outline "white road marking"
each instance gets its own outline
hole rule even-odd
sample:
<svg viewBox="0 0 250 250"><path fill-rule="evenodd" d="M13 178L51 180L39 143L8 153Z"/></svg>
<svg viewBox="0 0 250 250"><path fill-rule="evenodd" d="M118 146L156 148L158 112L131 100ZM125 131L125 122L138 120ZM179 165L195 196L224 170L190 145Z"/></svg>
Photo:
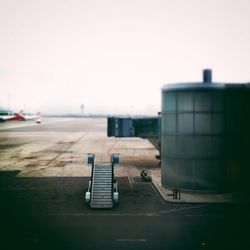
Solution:
<svg viewBox="0 0 250 250"><path fill-rule="evenodd" d="M86 213L47 213L41 214L43 213L39 213L35 214L31 214L31 216L66 216L79 217L84 216L82 217L95 216L109 216L113 217L122 216L130 216L130 217L145 216L149 217L152 216L156 217L161 216L156 213L121 213Z"/></svg>
<svg viewBox="0 0 250 250"><path fill-rule="evenodd" d="M161 196L159 192L156 188L154 184L151 182L151 186L157 196L158 197L160 202L164 205L165 205L165 201L162 196Z"/></svg>
<svg viewBox="0 0 250 250"><path fill-rule="evenodd" d="M131 189L133 189L132 180L131 182L131 177L130 176L126 177L128 178L129 186L130 184Z"/></svg>
<svg viewBox="0 0 250 250"><path fill-rule="evenodd" d="M173 209L162 211L150 213L43 213L45 214L39 213L35 214L31 214L31 216L70 216L74 217L87 216L85 217L92 216L126 216L135 217L140 216L153 217L157 217L161 216L165 214L169 214L177 212L182 211L199 208L207 206L205 205L201 205L199 206L194 206L182 208Z"/></svg>
<svg viewBox="0 0 250 250"><path fill-rule="evenodd" d="M188 210L193 209L199 208L206 207L206 205L198 205L196 206L184 207L183 209L182 207L180 208L172 209L164 211L161 211L158 213L162 214L166 214L175 212Z"/></svg>
<svg viewBox="0 0 250 250"><path fill-rule="evenodd" d="M190 215L192 214L188 214L184 216L189 217L200 217L205 216L200 214L196 214Z"/></svg>
<svg viewBox="0 0 250 250"><path fill-rule="evenodd" d="M145 242L148 241L144 238L138 239L125 238L123 239L116 239L116 242Z"/></svg>

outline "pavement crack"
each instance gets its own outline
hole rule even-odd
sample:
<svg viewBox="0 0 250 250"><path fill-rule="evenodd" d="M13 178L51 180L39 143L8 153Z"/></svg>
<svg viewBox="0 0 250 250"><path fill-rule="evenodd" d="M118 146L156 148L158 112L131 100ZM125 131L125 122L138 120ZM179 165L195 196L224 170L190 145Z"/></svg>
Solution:
<svg viewBox="0 0 250 250"><path fill-rule="evenodd" d="M64 152L69 150L69 148L70 148L77 143L89 133L86 133L79 138L73 142L70 143L70 145L68 145L59 153L52 159L48 162L48 167L50 167L54 161L56 161Z"/></svg>

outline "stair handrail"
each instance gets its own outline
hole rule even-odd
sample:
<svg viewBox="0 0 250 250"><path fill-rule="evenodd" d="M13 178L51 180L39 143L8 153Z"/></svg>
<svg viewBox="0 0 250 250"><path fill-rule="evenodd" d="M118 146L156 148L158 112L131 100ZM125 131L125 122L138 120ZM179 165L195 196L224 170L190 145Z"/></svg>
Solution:
<svg viewBox="0 0 250 250"><path fill-rule="evenodd" d="M115 181L114 176L114 166L118 166L119 165L120 157L119 159L119 154L117 153L113 154L112 154L111 158L112 172L112 178L111 193L111 199L114 200L113 195L115 190L114 189L114 185Z"/></svg>
<svg viewBox="0 0 250 250"><path fill-rule="evenodd" d="M91 181L89 189L90 187L90 194L91 192L90 198L91 196L90 201L92 200L93 192L92 193L93 189L92 191L93 187L93 179L95 164L95 154L89 153L88 154L88 159L87 157L88 161L88 165L91 165L92 169L91 170Z"/></svg>

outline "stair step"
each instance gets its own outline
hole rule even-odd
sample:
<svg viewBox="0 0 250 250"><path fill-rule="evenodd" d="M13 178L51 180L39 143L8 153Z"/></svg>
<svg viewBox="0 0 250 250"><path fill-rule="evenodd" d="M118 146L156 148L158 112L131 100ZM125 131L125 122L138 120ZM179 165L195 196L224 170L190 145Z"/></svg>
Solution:
<svg viewBox="0 0 250 250"><path fill-rule="evenodd" d="M103 190L101 189L108 190L112 190L112 186L110 185L97 184L93 184L93 186L92 190L95 190L93 191L98 190Z"/></svg>
<svg viewBox="0 0 250 250"><path fill-rule="evenodd" d="M100 182L107 181L112 182L112 179L110 178L94 178L92 179Z"/></svg>
<svg viewBox="0 0 250 250"><path fill-rule="evenodd" d="M112 177L112 174L105 174L107 173L103 174L101 174L97 173L99 174L94 174L93 177L100 177L98 178L107 177Z"/></svg>
<svg viewBox="0 0 250 250"><path fill-rule="evenodd" d="M108 178L112 178L112 175L93 175L93 178L97 178L101 179Z"/></svg>
<svg viewBox="0 0 250 250"><path fill-rule="evenodd" d="M97 184L99 185L104 184L109 184L111 187L112 183L112 182L107 180L107 181L93 180L93 186L95 182Z"/></svg>
<svg viewBox="0 0 250 250"><path fill-rule="evenodd" d="M110 182L103 182L97 181L93 181L93 185L95 185L102 186L100 185L107 186L111 186L112 183Z"/></svg>
<svg viewBox="0 0 250 250"><path fill-rule="evenodd" d="M100 182L100 183L107 182L112 183L112 179L102 179L96 178L98 179L94 178L93 177L93 181Z"/></svg>
<svg viewBox="0 0 250 250"><path fill-rule="evenodd" d="M103 171L95 170L94 173L101 173L99 174L105 173L103 174L108 173L112 173L112 171Z"/></svg>
<svg viewBox="0 0 250 250"><path fill-rule="evenodd" d="M93 179L93 184L95 182L99 184L104 183L109 183L111 186L112 180L104 180L106 179L102 180L98 179Z"/></svg>
<svg viewBox="0 0 250 250"><path fill-rule="evenodd" d="M110 189L105 188L107 189L105 189L101 188L103 189L99 188L98 189L94 189L92 193L94 196L97 192L98 194L101 193L109 193L110 194L112 190Z"/></svg>
<svg viewBox="0 0 250 250"><path fill-rule="evenodd" d="M93 181L96 181L101 183L106 181L107 182L112 183L112 179L102 179L96 178L98 179L94 178L93 177Z"/></svg>
<svg viewBox="0 0 250 250"><path fill-rule="evenodd" d="M112 194L110 193L97 193L93 195L92 194L92 198L100 199L104 198L107 199L105 198L111 199L112 197L111 198Z"/></svg>
<svg viewBox="0 0 250 250"><path fill-rule="evenodd" d="M111 208L114 206L112 205L91 205L92 208Z"/></svg>
<svg viewBox="0 0 250 250"><path fill-rule="evenodd" d="M101 171L95 170L94 173L103 174L112 174L112 171Z"/></svg>
<svg viewBox="0 0 250 250"><path fill-rule="evenodd" d="M95 165L95 166L92 178L92 189L90 206L93 208L112 208L113 206L113 184L112 180L113 176L112 167L111 165L103 165L105 166L99 165Z"/></svg>
<svg viewBox="0 0 250 250"><path fill-rule="evenodd" d="M101 201L99 200L93 200L91 203L91 205L95 204L98 205L96 204L100 205L103 205L112 204L112 201L110 200Z"/></svg>
<svg viewBox="0 0 250 250"><path fill-rule="evenodd" d="M101 204L107 204L112 203L112 199L95 199L91 201L92 205L93 203L98 204L96 203Z"/></svg>
<svg viewBox="0 0 250 250"><path fill-rule="evenodd" d="M93 202L92 200L91 205L95 205L93 204L98 205L110 205L108 204L112 205L112 201L111 200L103 201L102 202L98 200L94 201Z"/></svg>
<svg viewBox="0 0 250 250"><path fill-rule="evenodd" d="M93 182L93 186L100 187L110 187L110 189L112 185L110 184L112 183L105 182L107 183L101 182Z"/></svg>
<svg viewBox="0 0 250 250"><path fill-rule="evenodd" d="M102 188L100 187L111 188L112 187L111 183L100 183L94 182L93 185L93 187L97 187Z"/></svg>
<svg viewBox="0 0 250 250"><path fill-rule="evenodd" d="M111 193L111 189L102 189L98 188L100 189L94 189L93 192L94 190L93 195L96 193Z"/></svg>
<svg viewBox="0 0 250 250"><path fill-rule="evenodd" d="M112 172L112 169L106 168L108 169L104 168L96 168L93 170L98 171L108 171Z"/></svg>
<svg viewBox="0 0 250 250"><path fill-rule="evenodd" d="M112 169L106 168L95 168L95 171L108 171L112 172Z"/></svg>
<svg viewBox="0 0 250 250"><path fill-rule="evenodd" d="M105 200L101 200L95 199L97 200L92 200L91 204L112 204L112 200L110 199Z"/></svg>
<svg viewBox="0 0 250 250"><path fill-rule="evenodd" d="M113 204L111 200L103 201L105 202L99 202L97 199L96 201L92 201L91 204L92 205L112 205Z"/></svg>
<svg viewBox="0 0 250 250"><path fill-rule="evenodd" d="M107 176L101 175L102 176L94 175L93 178L104 179L108 178L111 179L112 179L112 176L110 175L105 175Z"/></svg>
<svg viewBox="0 0 250 250"><path fill-rule="evenodd" d="M112 173L94 173L94 176L103 177L112 176Z"/></svg>
<svg viewBox="0 0 250 250"><path fill-rule="evenodd" d="M112 175L94 175L93 178L102 179L106 179L107 178L112 179Z"/></svg>
<svg viewBox="0 0 250 250"><path fill-rule="evenodd" d="M111 181L112 179L113 178L109 176L105 177L98 177L94 176L93 178L94 180L98 180L102 181L103 180L107 180Z"/></svg>
<svg viewBox="0 0 250 250"><path fill-rule="evenodd" d="M101 190L103 189L96 189L98 190L94 190L93 195L98 194L109 193L110 195L111 191L110 189Z"/></svg>
<svg viewBox="0 0 250 250"><path fill-rule="evenodd" d="M95 170L100 171L112 171L112 168L108 168L100 167L101 168L95 167Z"/></svg>
<svg viewBox="0 0 250 250"><path fill-rule="evenodd" d="M110 172L94 172L94 175L101 175L99 176L106 175L112 175L112 173Z"/></svg>

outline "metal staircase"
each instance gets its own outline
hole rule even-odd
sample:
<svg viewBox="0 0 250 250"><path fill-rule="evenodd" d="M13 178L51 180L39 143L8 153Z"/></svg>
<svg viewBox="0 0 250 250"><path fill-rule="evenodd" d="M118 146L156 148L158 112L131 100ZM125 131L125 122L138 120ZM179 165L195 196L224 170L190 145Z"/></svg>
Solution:
<svg viewBox="0 0 250 250"><path fill-rule="evenodd" d="M119 199L118 186L118 182L114 178L114 166L119 165L119 154L113 154L111 158L111 164L103 165L95 165L95 154L88 154L88 165L92 166L91 180L89 182L89 186L87 191L85 194L85 202L90 205L91 208L112 208L114 204L117 204Z"/></svg>
<svg viewBox="0 0 250 250"><path fill-rule="evenodd" d="M112 208L113 206L113 182L112 165L95 165L94 168L93 173L92 184L91 195L91 199L90 206L93 208Z"/></svg>

